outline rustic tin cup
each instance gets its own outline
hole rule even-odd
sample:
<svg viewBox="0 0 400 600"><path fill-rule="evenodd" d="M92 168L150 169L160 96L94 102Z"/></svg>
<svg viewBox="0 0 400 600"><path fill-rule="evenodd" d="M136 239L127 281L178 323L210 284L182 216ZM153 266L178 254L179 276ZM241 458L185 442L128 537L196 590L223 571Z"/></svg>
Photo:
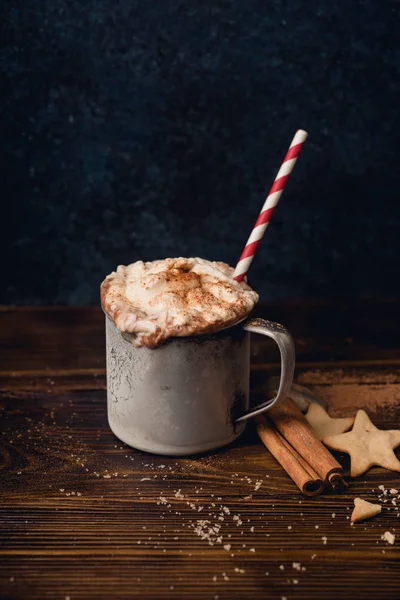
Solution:
<svg viewBox="0 0 400 600"><path fill-rule="evenodd" d="M215 334L172 338L156 349L132 346L130 335L119 333L110 317L106 316L108 419L111 429L118 438L132 447L152 453L170 455L189 455L216 449L232 442L243 432L248 418L266 411L287 395L292 383L295 355L292 337L283 326L269 321L253 318ZM264 334L274 339L278 345L281 353L281 374L279 390L275 398L249 410L250 332Z"/></svg>

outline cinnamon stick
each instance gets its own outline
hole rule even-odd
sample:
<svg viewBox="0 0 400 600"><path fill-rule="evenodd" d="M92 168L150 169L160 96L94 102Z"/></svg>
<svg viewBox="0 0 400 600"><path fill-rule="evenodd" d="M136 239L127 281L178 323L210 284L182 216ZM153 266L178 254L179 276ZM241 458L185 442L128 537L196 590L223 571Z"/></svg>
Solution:
<svg viewBox="0 0 400 600"><path fill-rule="evenodd" d="M275 426L282 435L303 458L317 473L325 483L333 484L334 490L346 485L341 475L342 470L341 466L325 447L316 437L311 427L300 410L289 397L285 401L274 407L268 413ZM337 476L332 478L333 473Z"/></svg>
<svg viewBox="0 0 400 600"><path fill-rule="evenodd" d="M303 458L289 443L279 432L275 429L277 433L282 439L284 446L292 453L303 468L310 476L314 480L320 480L319 475L315 471ZM271 420L271 424L274 428L272 421Z"/></svg>
<svg viewBox="0 0 400 600"><path fill-rule="evenodd" d="M330 484L335 491L342 491L348 487L348 484L344 479L340 473L335 472L330 475L329 474L328 480Z"/></svg>
<svg viewBox="0 0 400 600"><path fill-rule="evenodd" d="M318 475L283 437L268 418L258 416L256 420L258 435L264 444L289 475L305 496L315 496L319 494L323 491L324 485L322 480Z"/></svg>

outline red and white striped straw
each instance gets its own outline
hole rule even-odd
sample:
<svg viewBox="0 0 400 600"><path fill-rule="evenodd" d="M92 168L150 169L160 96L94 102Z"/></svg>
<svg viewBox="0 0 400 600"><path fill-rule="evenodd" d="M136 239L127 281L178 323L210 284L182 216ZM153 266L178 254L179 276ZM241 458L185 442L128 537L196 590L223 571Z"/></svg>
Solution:
<svg viewBox="0 0 400 600"><path fill-rule="evenodd" d="M274 209L278 202L296 162L304 142L309 134L303 130L298 130L295 135L276 177L249 238L233 274L233 279L239 282L243 281L250 266L261 240L270 221Z"/></svg>

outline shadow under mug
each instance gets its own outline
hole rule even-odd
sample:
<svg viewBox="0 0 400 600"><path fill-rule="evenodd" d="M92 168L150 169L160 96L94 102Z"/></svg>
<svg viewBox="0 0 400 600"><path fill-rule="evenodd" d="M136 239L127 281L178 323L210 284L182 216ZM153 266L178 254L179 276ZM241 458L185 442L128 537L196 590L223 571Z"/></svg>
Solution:
<svg viewBox="0 0 400 600"><path fill-rule="evenodd" d="M292 383L295 361L295 352L292 337L285 327L276 323L258 318L250 318L244 322L213 334L171 338L158 348L136 347L131 343L131 336L118 331L110 317L106 316L107 371L107 398L109 427L118 438L132 447L151 453L180 456L201 453L227 445L242 433L249 418L266 411L288 395ZM279 390L276 397L249 410L250 340L250 332L266 335L277 343L281 353L281 372Z"/></svg>

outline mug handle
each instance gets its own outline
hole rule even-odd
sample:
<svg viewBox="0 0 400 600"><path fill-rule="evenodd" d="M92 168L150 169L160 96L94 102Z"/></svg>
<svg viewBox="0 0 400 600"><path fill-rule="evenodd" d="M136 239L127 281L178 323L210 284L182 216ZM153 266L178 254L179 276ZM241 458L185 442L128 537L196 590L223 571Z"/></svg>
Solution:
<svg viewBox="0 0 400 600"><path fill-rule="evenodd" d="M268 410L286 398L289 394L293 379L295 363L295 348L293 339L289 331L283 325L267 320L259 318L252 318L244 323L243 329L250 332L265 335L273 339L277 344L279 348L281 357L281 373L279 387L276 397L258 405L249 410L236 420L236 423L241 422L260 414Z"/></svg>

